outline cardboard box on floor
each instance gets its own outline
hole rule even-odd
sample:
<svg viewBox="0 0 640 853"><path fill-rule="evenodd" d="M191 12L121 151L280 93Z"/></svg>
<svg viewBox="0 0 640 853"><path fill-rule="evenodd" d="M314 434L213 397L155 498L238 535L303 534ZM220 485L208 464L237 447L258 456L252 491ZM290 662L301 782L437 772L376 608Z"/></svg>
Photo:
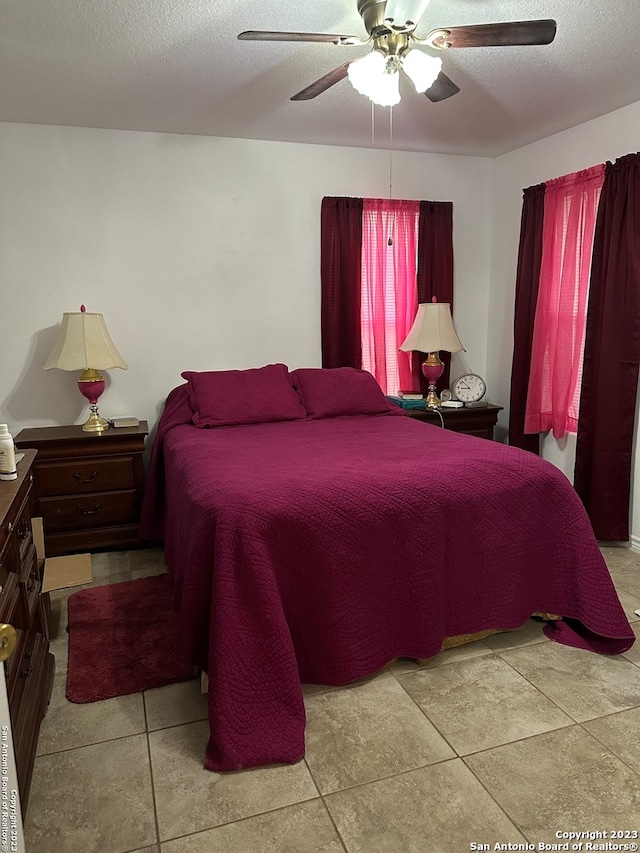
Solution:
<svg viewBox="0 0 640 853"><path fill-rule="evenodd" d="M69 587L84 585L92 582L91 554L85 553L46 558L43 528L43 521L41 517L34 517L32 521L33 537L38 560L44 560L44 571L41 592L45 593Z"/></svg>

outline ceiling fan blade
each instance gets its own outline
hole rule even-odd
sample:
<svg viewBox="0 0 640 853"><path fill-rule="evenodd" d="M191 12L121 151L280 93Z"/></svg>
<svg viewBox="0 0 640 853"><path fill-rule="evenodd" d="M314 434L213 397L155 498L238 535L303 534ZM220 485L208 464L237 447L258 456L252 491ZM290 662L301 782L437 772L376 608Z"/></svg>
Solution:
<svg viewBox="0 0 640 853"><path fill-rule="evenodd" d="M343 79L347 76L347 71L350 61L331 71L290 98L294 101L306 100L314 98Z"/></svg>
<svg viewBox="0 0 640 853"><path fill-rule="evenodd" d="M436 47L465 48L476 47L528 45L541 45L550 44L555 38L557 25L554 19L498 23L443 28L442 34L436 35L432 44Z"/></svg>
<svg viewBox="0 0 640 853"><path fill-rule="evenodd" d="M316 33L290 32L264 31L246 31L241 33L236 37L240 40L267 41L309 42L339 43L344 40L355 39L361 41L352 36L338 34Z"/></svg>
<svg viewBox="0 0 640 853"><path fill-rule="evenodd" d="M444 73L440 72L435 81L430 88L425 91L426 97L433 102L438 102L446 99L460 92L459 87L448 78Z"/></svg>

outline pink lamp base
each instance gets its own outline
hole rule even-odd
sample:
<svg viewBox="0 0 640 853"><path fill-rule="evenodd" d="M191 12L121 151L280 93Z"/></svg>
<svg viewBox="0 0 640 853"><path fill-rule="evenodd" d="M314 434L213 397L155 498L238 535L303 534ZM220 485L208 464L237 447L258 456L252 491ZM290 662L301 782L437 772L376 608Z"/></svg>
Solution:
<svg viewBox="0 0 640 853"><path fill-rule="evenodd" d="M437 352L431 352L422 364L421 369L429 385L426 401L426 408L437 408L442 404L437 394L436 383L442 374L444 370L445 365L440 359Z"/></svg>
<svg viewBox="0 0 640 853"><path fill-rule="evenodd" d="M101 432L111 428L108 422L98 414L98 401L105 388L105 380L102 378L85 380L81 378L77 383L79 389L81 393L90 403L90 415L86 422L82 425L82 431L89 432Z"/></svg>

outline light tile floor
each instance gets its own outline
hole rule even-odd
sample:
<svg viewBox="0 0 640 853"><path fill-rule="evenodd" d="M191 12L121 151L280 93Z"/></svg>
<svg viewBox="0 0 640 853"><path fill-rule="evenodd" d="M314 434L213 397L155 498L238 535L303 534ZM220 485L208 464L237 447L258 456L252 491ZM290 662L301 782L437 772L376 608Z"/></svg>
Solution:
<svg viewBox="0 0 640 853"><path fill-rule="evenodd" d="M67 661L66 592L53 594L53 651L56 657L56 677L50 708L42 726L25 829L27 853L333 853L453 853L494 848L495 843L530 845L567 843L558 833L603 833L598 843L638 843L638 838L612 840L611 831L636 833L640 828L640 643L623 656L605 657L554 644L543 636L540 624L531 620L519 630L445 652L424 667L405 660L375 677L343 689L307 687L307 756L300 764L225 774L209 773L201 767L208 733L206 703L197 680L87 705L70 704L64 696ZM165 571L161 549L94 554L94 586ZM602 549L626 611L640 638L640 556L626 548Z"/></svg>

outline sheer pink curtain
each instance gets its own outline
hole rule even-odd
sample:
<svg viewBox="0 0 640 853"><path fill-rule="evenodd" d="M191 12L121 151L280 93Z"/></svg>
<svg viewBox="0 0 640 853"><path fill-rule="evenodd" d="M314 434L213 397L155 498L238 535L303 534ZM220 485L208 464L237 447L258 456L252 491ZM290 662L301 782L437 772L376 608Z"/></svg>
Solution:
<svg viewBox="0 0 640 853"><path fill-rule="evenodd" d="M397 394L399 389L410 390L415 383L411 368L411 353L398 352L415 318L418 303L416 278L418 227L420 201L402 200L364 199L363 205L361 330L362 340L362 367L372 373L386 394Z"/></svg>
<svg viewBox="0 0 640 853"><path fill-rule="evenodd" d="M542 255L533 337L530 375L525 418L524 433L538 433L552 429L554 437L561 438L568 432L577 433L584 338L594 232L598 203L603 182L605 166L600 165L546 182Z"/></svg>

